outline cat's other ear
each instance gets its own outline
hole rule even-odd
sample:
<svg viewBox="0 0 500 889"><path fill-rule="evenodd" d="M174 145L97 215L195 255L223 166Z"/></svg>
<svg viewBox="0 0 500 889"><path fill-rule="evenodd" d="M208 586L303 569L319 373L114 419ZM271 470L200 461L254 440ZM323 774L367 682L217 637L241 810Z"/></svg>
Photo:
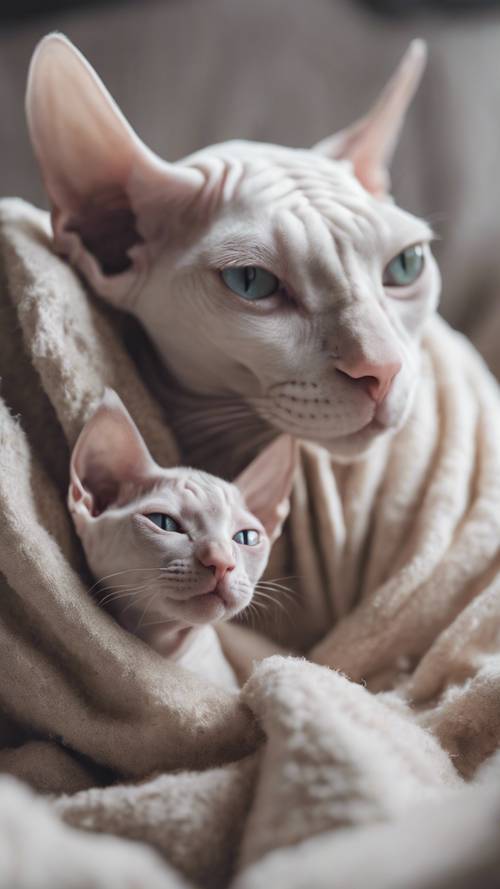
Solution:
<svg viewBox="0 0 500 889"><path fill-rule="evenodd" d="M84 427L74 447L71 458L68 505L78 527L78 520L99 515L116 500L122 485L129 483L139 484L158 474L158 467L152 458L138 429L118 395L112 389L106 389L103 399Z"/></svg>
<svg viewBox="0 0 500 889"><path fill-rule="evenodd" d="M298 456L298 447L295 439L288 435L280 435L257 456L234 481L243 495L248 508L262 523L272 543L280 535L283 524L288 515L290 507L290 497Z"/></svg>
<svg viewBox="0 0 500 889"><path fill-rule="evenodd" d="M177 212L197 194L203 182L203 175L194 168L163 162L141 142L92 68L82 55L62 34L49 34L37 47L31 60L26 97L26 112L31 138L51 204L55 245L85 276L95 291L121 307L128 308L127 299L145 272L168 214Z"/></svg>
<svg viewBox="0 0 500 889"><path fill-rule="evenodd" d="M394 153L407 110L420 82L426 63L427 51L425 42L418 39L412 41L396 70L372 108L366 116L349 127L318 143L313 150L333 159L348 159L352 164L355 175L364 187L375 196L385 196L390 190L390 178L388 169Z"/></svg>

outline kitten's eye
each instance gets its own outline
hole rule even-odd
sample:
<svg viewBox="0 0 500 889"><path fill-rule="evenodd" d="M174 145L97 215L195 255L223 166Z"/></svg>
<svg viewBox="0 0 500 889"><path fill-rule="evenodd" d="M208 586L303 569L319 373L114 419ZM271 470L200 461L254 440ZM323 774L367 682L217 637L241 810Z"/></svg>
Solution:
<svg viewBox="0 0 500 889"><path fill-rule="evenodd" d="M251 529L243 530L238 532L233 536L233 540L239 544L243 545L252 546L256 546L260 541L260 535L258 531Z"/></svg>
<svg viewBox="0 0 500 889"><path fill-rule="evenodd" d="M153 523L164 531L182 533L182 530L177 521L167 514L159 513L152 513L145 516Z"/></svg>
<svg viewBox="0 0 500 889"><path fill-rule="evenodd" d="M424 265L424 249L422 244L418 244L407 248L390 261L384 272L383 284L388 287L400 287L407 286L415 282L422 272Z"/></svg>
<svg viewBox="0 0 500 889"><path fill-rule="evenodd" d="M221 270L221 278L229 289L243 298L250 301L255 301L266 298L274 294L280 288L280 282L277 277L265 269L253 266L237 267L229 266Z"/></svg>

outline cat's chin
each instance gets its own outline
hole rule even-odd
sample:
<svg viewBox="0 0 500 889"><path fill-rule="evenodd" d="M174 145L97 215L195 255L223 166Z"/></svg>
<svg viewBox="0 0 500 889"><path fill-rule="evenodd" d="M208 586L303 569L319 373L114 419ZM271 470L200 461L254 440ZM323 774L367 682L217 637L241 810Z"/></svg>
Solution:
<svg viewBox="0 0 500 889"><path fill-rule="evenodd" d="M399 426L390 427L384 426L376 421L372 421L369 425L354 433L319 443L329 452L336 462L346 464L362 460L382 438L388 438L393 436L398 430Z"/></svg>
<svg viewBox="0 0 500 889"><path fill-rule="evenodd" d="M179 617L193 625L200 625L217 622L225 618L228 610L225 601L217 591L213 591L193 596L185 600L181 603L176 603L179 607Z"/></svg>
<svg viewBox="0 0 500 889"><path fill-rule="evenodd" d="M231 594L226 591L222 591L217 589L194 596L181 602L176 601L178 613L175 617L192 625L201 625L229 620L245 607L246 602L237 602Z"/></svg>

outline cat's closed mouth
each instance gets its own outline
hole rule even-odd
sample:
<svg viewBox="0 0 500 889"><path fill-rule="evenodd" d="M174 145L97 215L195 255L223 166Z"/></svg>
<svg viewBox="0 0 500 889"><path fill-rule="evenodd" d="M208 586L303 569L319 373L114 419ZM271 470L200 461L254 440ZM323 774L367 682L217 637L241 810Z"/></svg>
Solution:
<svg viewBox="0 0 500 889"><path fill-rule="evenodd" d="M220 589L218 584L213 590L203 593L195 595L189 598L190 605L194 604L198 606L200 612L199 617L211 621L219 619L224 615L229 606L226 597L226 593Z"/></svg>

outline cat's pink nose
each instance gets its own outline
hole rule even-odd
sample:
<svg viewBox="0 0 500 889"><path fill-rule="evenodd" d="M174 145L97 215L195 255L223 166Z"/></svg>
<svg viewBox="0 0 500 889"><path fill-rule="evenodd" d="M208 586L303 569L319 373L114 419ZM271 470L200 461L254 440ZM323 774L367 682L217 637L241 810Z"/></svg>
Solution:
<svg viewBox="0 0 500 889"><path fill-rule="evenodd" d="M401 361L396 359L385 362L378 362L370 361L361 356L358 360L348 361L337 360L336 365L337 371L353 381L368 394L376 404L380 404L388 394L394 379L401 369Z"/></svg>
<svg viewBox="0 0 500 889"><path fill-rule="evenodd" d="M196 554L198 559L204 567L211 569L215 576L217 582L221 581L228 572L232 571L235 567L235 563L230 549L216 542L211 541L203 544L198 548Z"/></svg>

